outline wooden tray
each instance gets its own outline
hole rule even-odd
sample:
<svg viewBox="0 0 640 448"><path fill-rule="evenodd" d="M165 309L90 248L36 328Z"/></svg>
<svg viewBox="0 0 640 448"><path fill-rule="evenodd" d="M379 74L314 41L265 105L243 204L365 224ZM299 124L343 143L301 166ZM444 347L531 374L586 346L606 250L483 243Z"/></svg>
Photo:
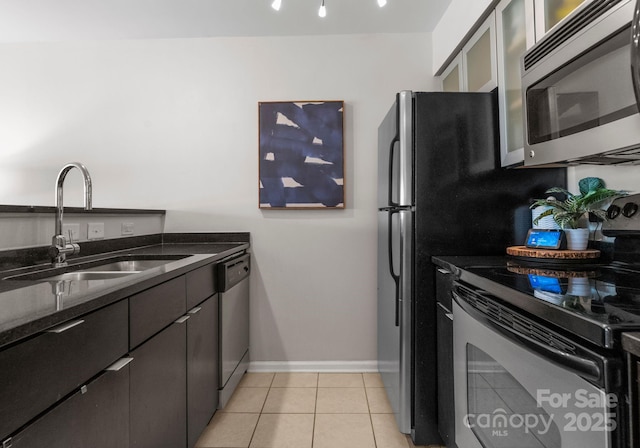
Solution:
<svg viewBox="0 0 640 448"><path fill-rule="evenodd" d="M578 261L593 260L599 258L600 254L600 251L595 249L589 249L580 251L570 250L559 250L543 249L529 248L525 246L510 246L506 251L508 255L519 257L525 257L529 259L539 259L559 261Z"/></svg>
<svg viewBox="0 0 640 448"><path fill-rule="evenodd" d="M507 269L508 271L520 274L530 274L548 277L563 278L591 278L598 277L600 274L597 269L578 270L575 266L570 270L549 269L539 265L539 267L521 266L507 264ZM567 266L565 269L569 269Z"/></svg>

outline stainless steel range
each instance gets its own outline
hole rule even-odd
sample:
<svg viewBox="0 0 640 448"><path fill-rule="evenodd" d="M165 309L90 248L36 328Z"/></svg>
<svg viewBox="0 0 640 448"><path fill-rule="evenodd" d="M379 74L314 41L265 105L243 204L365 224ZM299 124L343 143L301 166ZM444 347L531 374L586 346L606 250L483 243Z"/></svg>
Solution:
<svg viewBox="0 0 640 448"><path fill-rule="evenodd" d="M618 448L628 447L628 398L621 339L623 331L640 330L640 194L616 200L609 210L610 220L602 231L608 236L616 236L612 256L597 263L583 264L528 260L519 258L441 257L456 274L453 292L455 412L455 442L459 448L521 447Z"/></svg>

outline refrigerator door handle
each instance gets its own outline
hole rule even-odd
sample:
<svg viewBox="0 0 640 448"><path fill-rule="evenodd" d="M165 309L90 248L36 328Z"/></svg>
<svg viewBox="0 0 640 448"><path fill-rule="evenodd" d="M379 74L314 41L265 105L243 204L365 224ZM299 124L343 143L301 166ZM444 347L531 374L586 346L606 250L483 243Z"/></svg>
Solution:
<svg viewBox="0 0 640 448"><path fill-rule="evenodd" d="M393 200L393 193L394 179L393 175L394 161L394 155L396 144L400 142L398 135L396 134L392 140L390 144L389 152L388 175L388 202L389 206L398 206L399 204Z"/></svg>
<svg viewBox="0 0 640 448"><path fill-rule="evenodd" d="M389 270L390 274L394 281L395 285L395 325L396 327L400 326L399 316L400 310L400 276L396 272L394 268L393 257L393 243L392 239L393 235L392 228L393 222L393 215L399 212L399 210L389 210L388 215L388 250Z"/></svg>

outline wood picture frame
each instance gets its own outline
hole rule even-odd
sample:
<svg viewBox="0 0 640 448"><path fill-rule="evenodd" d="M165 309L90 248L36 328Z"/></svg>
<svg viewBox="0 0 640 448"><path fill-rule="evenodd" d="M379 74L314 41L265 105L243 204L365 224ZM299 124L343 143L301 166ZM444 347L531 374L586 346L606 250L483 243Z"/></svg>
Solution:
<svg viewBox="0 0 640 448"><path fill-rule="evenodd" d="M259 209L345 209L344 174L344 101L339 100L331 101L289 101L259 102Z"/></svg>

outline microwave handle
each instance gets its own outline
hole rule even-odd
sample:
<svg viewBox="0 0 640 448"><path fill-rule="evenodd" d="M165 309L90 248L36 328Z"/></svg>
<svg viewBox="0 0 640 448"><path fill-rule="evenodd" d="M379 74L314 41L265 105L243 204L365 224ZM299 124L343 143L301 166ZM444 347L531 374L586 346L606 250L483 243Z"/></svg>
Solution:
<svg viewBox="0 0 640 448"><path fill-rule="evenodd" d="M630 47L631 55L631 67L632 81L636 100L636 104L640 105L640 0L636 0L633 17L631 31L631 43Z"/></svg>

